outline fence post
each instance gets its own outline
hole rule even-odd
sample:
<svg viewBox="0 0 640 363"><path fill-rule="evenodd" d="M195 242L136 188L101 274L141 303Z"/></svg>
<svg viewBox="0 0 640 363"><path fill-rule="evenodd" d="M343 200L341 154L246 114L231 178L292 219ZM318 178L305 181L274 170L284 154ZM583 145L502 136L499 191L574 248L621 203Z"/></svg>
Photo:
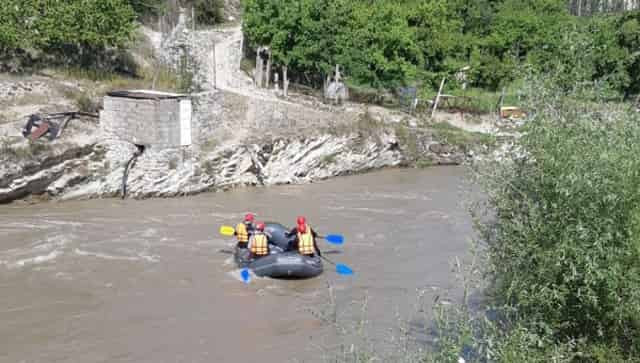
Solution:
<svg viewBox="0 0 640 363"><path fill-rule="evenodd" d="M437 109L438 104L441 96L442 91L445 81L446 77L443 77L443 78L440 85L438 93L435 100L431 115L431 118L433 118Z"/></svg>
<svg viewBox="0 0 640 363"><path fill-rule="evenodd" d="M192 32L195 33L196 23L195 12L195 8L193 5L191 10L192 20Z"/></svg>

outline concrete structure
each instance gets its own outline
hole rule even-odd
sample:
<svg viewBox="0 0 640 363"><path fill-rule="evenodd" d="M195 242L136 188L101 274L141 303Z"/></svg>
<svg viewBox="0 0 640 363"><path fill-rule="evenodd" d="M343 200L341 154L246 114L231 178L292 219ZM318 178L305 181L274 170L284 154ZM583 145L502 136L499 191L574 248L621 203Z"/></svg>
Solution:
<svg viewBox="0 0 640 363"><path fill-rule="evenodd" d="M117 139L144 146L161 149L191 145L192 141L191 135L192 107L191 99L185 95L143 90L109 92L104 98L104 107L100 114L100 125L104 132Z"/></svg>

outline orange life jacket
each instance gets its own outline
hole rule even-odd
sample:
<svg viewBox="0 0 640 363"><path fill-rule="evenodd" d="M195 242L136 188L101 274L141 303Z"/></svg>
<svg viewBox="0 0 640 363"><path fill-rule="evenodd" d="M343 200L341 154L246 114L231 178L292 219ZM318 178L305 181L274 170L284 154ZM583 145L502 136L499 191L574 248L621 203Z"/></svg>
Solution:
<svg viewBox="0 0 640 363"><path fill-rule="evenodd" d="M243 223L238 223L235 230L236 232L237 239L239 243L247 243L249 239L249 236L246 225Z"/></svg>
<svg viewBox="0 0 640 363"><path fill-rule="evenodd" d="M313 235L311 231L311 227L307 224L305 227L305 233L297 232L298 242L298 249L300 254L305 255L311 255L315 254L314 240Z"/></svg>
<svg viewBox="0 0 640 363"><path fill-rule="evenodd" d="M250 244L250 250L252 254L259 256L264 256L269 254L268 245L268 240L265 234L260 232L257 232L252 236L252 240Z"/></svg>

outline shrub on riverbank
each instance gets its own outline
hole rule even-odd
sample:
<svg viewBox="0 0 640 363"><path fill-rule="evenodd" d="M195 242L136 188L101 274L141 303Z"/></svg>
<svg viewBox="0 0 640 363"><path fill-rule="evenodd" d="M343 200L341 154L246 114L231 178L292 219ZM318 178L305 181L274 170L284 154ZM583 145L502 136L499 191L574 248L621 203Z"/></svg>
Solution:
<svg viewBox="0 0 640 363"><path fill-rule="evenodd" d="M467 348L484 354L476 355L479 361L524 362L550 361L585 362L637 361L640 354L640 202L640 119L638 113L605 105L581 104L549 89L535 92L529 99L536 114L526 127L509 162L482 168L479 175L488 196L487 208L492 216L478 224L482 242L486 245L487 275L490 281L490 299L494 318L490 321L483 317L462 325L458 332L472 331L470 343L460 344L457 349Z"/></svg>

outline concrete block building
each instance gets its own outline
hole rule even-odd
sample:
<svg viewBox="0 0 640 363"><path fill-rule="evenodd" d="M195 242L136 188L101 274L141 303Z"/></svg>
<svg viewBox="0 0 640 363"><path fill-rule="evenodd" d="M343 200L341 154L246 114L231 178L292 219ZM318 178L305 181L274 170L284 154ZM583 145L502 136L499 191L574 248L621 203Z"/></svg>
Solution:
<svg viewBox="0 0 640 363"><path fill-rule="evenodd" d="M157 149L172 148L191 145L192 141L191 129L192 113L192 106L191 99L185 95L145 90L111 91L104 98L104 106L100 114L100 124L103 131L113 137L135 144Z"/></svg>

